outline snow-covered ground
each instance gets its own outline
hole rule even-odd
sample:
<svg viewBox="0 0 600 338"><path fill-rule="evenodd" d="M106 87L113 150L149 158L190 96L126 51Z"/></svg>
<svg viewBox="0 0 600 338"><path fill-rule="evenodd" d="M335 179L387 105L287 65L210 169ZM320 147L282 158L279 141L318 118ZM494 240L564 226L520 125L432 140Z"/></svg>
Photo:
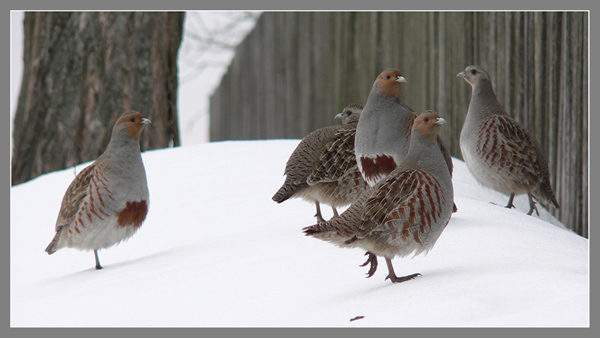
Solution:
<svg viewBox="0 0 600 338"><path fill-rule="evenodd" d="M479 186L461 161L455 159L454 190L458 210L428 256L393 260L398 276L419 272L423 275L409 282L394 284L384 279L388 271L383 263L372 278L365 278L366 268L358 267L366 259L360 249L345 249L302 235L302 227L314 224L314 205L296 198L278 205L270 199L283 182L282 169L299 140L276 140L210 143L143 153L151 196L150 210L146 221L137 234L127 242L99 252L104 270L95 271L93 253L64 248L50 257L43 251L54 235L54 225L64 191L74 177L73 168L48 174L11 188L11 326L16 327L139 327L308 327L374 327L484 326L589 327L589 297L588 240L568 230L541 208L541 217L525 215L528 205L525 195L516 199L517 210L504 209L507 197ZM324 206L325 217L331 216L331 209Z"/></svg>

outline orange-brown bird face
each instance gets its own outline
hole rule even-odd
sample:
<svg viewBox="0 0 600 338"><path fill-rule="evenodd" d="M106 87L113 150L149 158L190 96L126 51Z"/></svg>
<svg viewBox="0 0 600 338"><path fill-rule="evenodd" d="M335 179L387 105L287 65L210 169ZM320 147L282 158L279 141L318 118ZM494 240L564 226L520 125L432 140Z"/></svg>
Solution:
<svg viewBox="0 0 600 338"><path fill-rule="evenodd" d="M125 113L117 120L116 125L120 125L124 123L126 124L126 129L128 134L138 142L139 142L141 135L145 125L151 123L151 120L143 117L141 113L133 111L130 111Z"/></svg>
<svg viewBox="0 0 600 338"><path fill-rule="evenodd" d="M376 81L378 84L380 91L385 95L391 97L399 97L403 83L407 80L402 76L399 70L395 69L386 69L377 77Z"/></svg>
<svg viewBox="0 0 600 338"><path fill-rule="evenodd" d="M413 132L418 132L424 137L432 141L437 142L437 136L439 132L441 125L446 123L445 119L439 116L439 114L433 111L426 111L418 116L415 120L413 124Z"/></svg>

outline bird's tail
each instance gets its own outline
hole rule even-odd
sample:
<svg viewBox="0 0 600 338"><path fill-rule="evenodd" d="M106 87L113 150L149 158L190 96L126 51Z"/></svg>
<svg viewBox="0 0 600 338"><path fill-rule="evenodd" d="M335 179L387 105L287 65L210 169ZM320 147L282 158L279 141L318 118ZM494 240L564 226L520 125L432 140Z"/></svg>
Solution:
<svg viewBox="0 0 600 338"><path fill-rule="evenodd" d="M59 249L60 249L59 244L60 235L64 227L60 227L56 233L54 237L50 243L45 250L49 255L54 253L55 252Z"/></svg>
<svg viewBox="0 0 600 338"><path fill-rule="evenodd" d="M555 207L559 209L560 207L552 188L551 185L549 178L545 177L544 179L534 193L534 195L538 200L543 201L554 204Z"/></svg>
<svg viewBox="0 0 600 338"><path fill-rule="evenodd" d="M290 198L293 194L293 190L289 187L284 184L273 196L272 198L275 202L280 203L284 202L285 201Z"/></svg>
<svg viewBox="0 0 600 338"><path fill-rule="evenodd" d="M537 164L539 172L542 177L542 181L532 192L535 198L544 203L550 204L550 203L554 204L556 208L560 208L559 204L557 201L551 185L547 159L544 152L540 148L539 143L533 138L534 147L536 148L538 156L538 162Z"/></svg>
<svg viewBox="0 0 600 338"><path fill-rule="evenodd" d="M312 236L321 240L327 241L342 247L350 247L348 240L354 237L359 229L360 221L359 207L362 203L363 199L362 198L356 202L342 214L328 221L319 223L308 227L303 228L303 232L308 236Z"/></svg>
<svg viewBox="0 0 600 338"><path fill-rule="evenodd" d="M301 179L292 177L288 175L284 183L278 191L273 195L272 199L277 203L281 203L292 197L297 193L308 187L307 181Z"/></svg>

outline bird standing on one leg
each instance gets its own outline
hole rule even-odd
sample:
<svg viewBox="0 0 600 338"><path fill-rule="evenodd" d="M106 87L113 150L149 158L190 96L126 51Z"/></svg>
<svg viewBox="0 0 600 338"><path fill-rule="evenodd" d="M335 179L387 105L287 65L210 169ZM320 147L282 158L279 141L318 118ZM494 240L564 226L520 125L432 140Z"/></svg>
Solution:
<svg viewBox="0 0 600 338"><path fill-rule="evenodd" d="M362 112L363 106L352 104L344 108L336 117L342 119L342 125L330 126L315 130L305 137L298 145L288 160L284 173L286 177L285 182L272 198L276 202L281 203L292 197L299 197L315 203L317 212L315 216L320 223L324 221L320 208L320 203L328 203L332 208L335 216L339 215L336 208L347 205L355 201L367 187L357 168L354 155L354 138L356 125Z"/></svg>
<svg viewBox="0 0 600 338"><path fill-rule="evenodd" d="M512 209L514 196L527 193L530 205L529 216L535 211L539 215L533 197L545 203L551 203L560 208L551 186L547 162L544 154L533 137L511 117L505 112L499 103L492 87L490 76L485 70L477 66L471 65L457 75L471 85L472 89L471 99L463 127L460 136L460 147L467 167L479 183L487 187L510 196L506 207Z"/></svg>
<svg viewBox="0 0 600 338"><path fill-rule="evenodd" d="M55 228L57 233L45 250L49 255L64 247L70 247L82 250L93 250L97 269L101 269L97 250L110 247L132 236L139 228L146 217L149 206L149 195L145 170L141 155L139 142L144 126L152 122L136 111L129 111L120 116L113 127L110 141L104 153L93 163L81 171L72 182L64 195Z"/></svg>
<svg viewBox="0 0 600 338"><path fill-rule="evenodd" d="M408 153L398 167L368 190L340 216L324 223L320 223L303 229L306 234L335 244L344 248L359 247L367 250L371 255L384 256L388 267L388 278L396 284L415 278L418 274L401 277L396 276L391 261L394 256L404 257L412 253L417 254L430 251L450 219L453 208L453 195L452 180L444 157L440 151L437 139L440 127L446 121L434 112L427 112L422 114L414 121ZM375 273L376 265L371 265L370 274Z"/></svg>

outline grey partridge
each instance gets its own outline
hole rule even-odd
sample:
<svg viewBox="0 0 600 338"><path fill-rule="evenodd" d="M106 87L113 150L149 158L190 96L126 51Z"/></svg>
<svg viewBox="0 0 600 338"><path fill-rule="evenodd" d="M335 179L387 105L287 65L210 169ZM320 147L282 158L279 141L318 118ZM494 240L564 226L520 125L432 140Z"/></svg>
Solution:
<svg viewBox="0 0 600 338"><path fill-rule="evenodd" d="M330 126L318 129L306 136L298 145L288 160L284 172L286 179L281 187L272 198L276 202L280 203L292 197L299 197L316 204L316 219L320 222L324 221L320 208L320 203L330 204L335 216L339 215L336 208L350 204L355 201L366 188L366 184L357 169L354 153L354 138L356 126L363 107L356 104L351 104L335 117L342 120L342 125Z"/></svg>
<svg viewBox="0 0 600 338"><path fill-rule="evenodd" d="M543 152L534 138L510 116L506 113L498 101L493 89L490 77L487 71L480 67L471 65L457 75L471 85L472 89L471 99L463 127L460 136L460 147L466 165L478 182L482 185L510 196L506 208L512 208L515 195L528 194L530 208L527 215L532 215L534 209L539 216L533 197L546 204L552 203L557 209L559 206L551 186L547 161Z"/></svg>
<svg viewBox="0 0 600 338"><path fill-rule="evenodd" d="M70 184L63 198L55 227L56 234L45 250L49 255L64 247L69 247L81 250L94 250L96 269L102 269L98 256L98 250L110 247L130 237L139 229L146 217L149 206L149 194L145 170L141 155L139 142L144 126L152 122L137 111L129 111L120 116L113 127L111 138L104 153L93 163L81 171Z"/></svg>
<svg viewBox="0 0 600 338"><path fill-rule="evenodd" d="M320 223L303 229L305 234L346 248L359 247L368 250L372 255L385 256L389 274L386 278L395 283L403 282L417 277L418 273L403 277L396 277L391 261L394 256L403 257L412 254L426 253L432 248L449 221L453 208L453 192L452 181L445 159L439 149L437 138L440 127L446 121L436 113L429 111L422 114L414 121L408 153L400 164L388 175L368 190L340 216L326 222ZM376 263L371 265L368 275L372 276L377 267Z"/></svg>
<svg viewBox="0 0 600 338"><path fill-rule="evenodd" d="M400 97L403 85L407 81L398 69L388 68L379 74L374 82L357 127L355 142L356 161L365 181L371 186L384 178L399 165L408 151L410 143L410 137L412 124L417 115L410 107L406 105ZM450 175L452 175L453 165L451 155L438 135L437 142L447 165ZM371 253L367 252L368 260L362 265L371 264L371 270L376 269L377 257ZM453 211L457 212L457 207L453 204Z"/></svg>
<svg viewBox="0 0 600 338"><path fill-rule="evenodd" d="M388 68L378 75L372 87L359 122L356 129L355 150L358 166L366 182L371 186L381 179L387 176L402 160L409 150L411 129L413 122L417 115L410 107L406 105L400 97L402 87L406 80L398 69ZM451 175L453 168L451 157L439 136L437 141L442 152Z"/></svg>

